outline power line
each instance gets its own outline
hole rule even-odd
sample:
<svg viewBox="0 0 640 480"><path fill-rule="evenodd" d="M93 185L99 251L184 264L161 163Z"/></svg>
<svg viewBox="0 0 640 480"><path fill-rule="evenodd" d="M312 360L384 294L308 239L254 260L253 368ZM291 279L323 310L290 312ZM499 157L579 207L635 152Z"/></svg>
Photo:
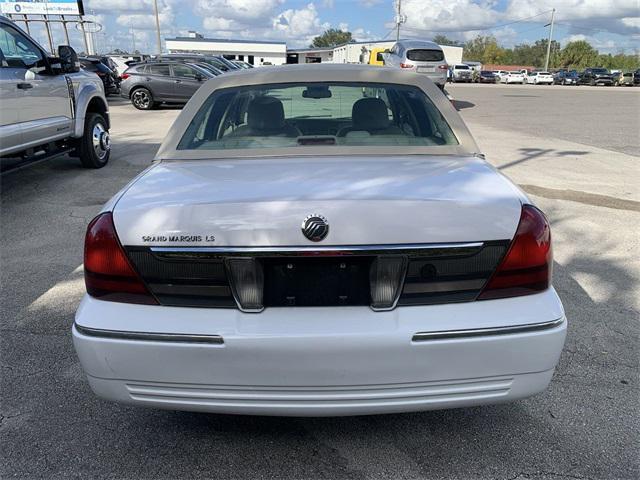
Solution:
<svg viewBox="0 0 640 480"><path fill-rule="evenodd" d="M396 28L393 28L389 30L384 36L381 40L386 40L390 35L390 34L396 30Z"/></svg>

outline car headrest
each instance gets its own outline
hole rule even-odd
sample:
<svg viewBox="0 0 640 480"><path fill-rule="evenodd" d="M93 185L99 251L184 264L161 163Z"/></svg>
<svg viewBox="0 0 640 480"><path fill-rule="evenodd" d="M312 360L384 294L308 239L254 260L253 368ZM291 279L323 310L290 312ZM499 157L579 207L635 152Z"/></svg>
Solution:
<svg viewBox="0 0 640 480"><path fill-rule="evenodd" d="M260 130L269 131L282 129L285 125L284 110L282 102L276 98L268 96L262 96L253 99L248 106L247 117L247 123L249 127L255 130Z"/></svg>
<svg viewBox="0 0 640 480"><path fill-rule="evenodd" d="M362 98L355 102L352 108L352 124L354 130L379 130L388 128L389 124L388 112L385 102L378 98Z"/></svg>

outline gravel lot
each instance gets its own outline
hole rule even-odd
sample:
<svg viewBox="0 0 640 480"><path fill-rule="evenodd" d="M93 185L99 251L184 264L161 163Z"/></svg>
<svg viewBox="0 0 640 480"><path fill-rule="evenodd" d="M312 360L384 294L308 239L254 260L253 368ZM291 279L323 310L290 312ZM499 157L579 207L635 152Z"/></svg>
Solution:
<svg viewBox="0 0 640 480"><path fill-rule="evenodd" d="M149 163L178 109L140 112L118 99L111 103L114 151L110 165L101 171L83 171L74 159L60 158L9 174L1 179L1 291L0 477L47 478L67 477L156 478L493 478L498 479L639 478L640 405L638 365L638 313L640 309L640 156L640 89L609 88L478 85L452 85L449 90L489 160L530 194L552 219L555 244L555 285L564 303L570 323L567 345L549 390L539 396L507 405L412 414L324 419L269 418L213 415L139 409L104 402L94 397L84 379L71 345L70 329L83 289L81 266L84 228L103 203Z"/></svg>

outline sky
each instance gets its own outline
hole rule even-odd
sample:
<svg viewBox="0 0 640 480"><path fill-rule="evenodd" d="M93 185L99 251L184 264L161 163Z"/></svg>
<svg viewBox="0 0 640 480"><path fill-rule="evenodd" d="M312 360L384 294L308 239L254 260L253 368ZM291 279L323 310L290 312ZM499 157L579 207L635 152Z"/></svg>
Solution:
<svg viewBox="0 0 640 480"><path fill-rule="evenodd" d="M480 34L493 34L503 46L511 47L517 44L530 43L547 36L552 7L556 9L554 36L563 45L572 40L586 40L603 53L640 53L640 0L402 0L402 14L406 16L406 22L401 29L401 37L430 39L438 33L463 42ZM396 0L158 0L162 38L186 35L189 30L195 30L207 37L262 40L285 40L289 47L307 47L314 37L330 27L351 31L356 40L394 39ZM98 48L104 52L116 48L132 50L132 46L144 52L155 53L155 24L153 14L153 0L84 0L85 12L99 23L103 29L95 35ZM72 45L79 50L84 49L79 34L72 28ZM36 27L31 32L46 46L45 33ZM63 43L62 29L55 28L54 43Z"/></svg>

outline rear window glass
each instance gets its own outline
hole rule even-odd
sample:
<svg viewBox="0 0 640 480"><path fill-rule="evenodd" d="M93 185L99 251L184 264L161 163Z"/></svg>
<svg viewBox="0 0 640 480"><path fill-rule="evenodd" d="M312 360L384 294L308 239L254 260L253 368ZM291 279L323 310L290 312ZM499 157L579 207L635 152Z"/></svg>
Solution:
<svg viewBox="0 0 640 480"><path fill-rule="evenodd" d="M178 146L178 150L210 149L210 150L296 147L309 145L320 146L434 146L459 144L453 133L438 109L421 89L412 86L368 83L317 83L313 82L239 87L218 90L208 98L190 123Z"/></svg>
<svg viewBox="0 0 640 480"><path fill-rule="evenodd" d="M439 62L444 60L444 54L442 50L434 49L413 49L407 51L407 59L414 61Z"/></svg>
<svg viewBox="0 0 640 480"><path fill-rule="evenodd" d="M454 69L459 70L469 70L470 68L469 66L465 65L458 65L454 66Z"/></svg>
<svg viewBox="0 0 640 480"><path fill-rule="evenodd" d="M166 76L170 76L170 69L169 65L149 65L147 68L147 73L154 75Z"/></svg>

